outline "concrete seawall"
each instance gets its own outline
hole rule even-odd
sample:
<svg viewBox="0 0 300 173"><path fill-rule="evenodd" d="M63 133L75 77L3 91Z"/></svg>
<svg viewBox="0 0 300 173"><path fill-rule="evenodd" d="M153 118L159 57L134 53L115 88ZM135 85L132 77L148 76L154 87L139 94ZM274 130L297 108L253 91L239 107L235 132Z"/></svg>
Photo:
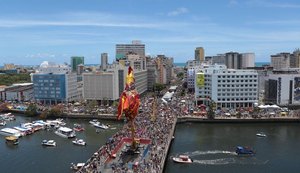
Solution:
<svg viewBox="0 0 300 173"><path fill-rule="evenodd" d="M193 122L204 123L284 123L291 122L295 123L295 122L299 123L300 122L300 118L295 118L291 117L287 118L263 118L257 119L249 118L245 119L229 118L215 119L211 120L202 118L186 117L180 117L179 119L178 117L177 123Z"/></svg>
<svg viewBox="0 0 300 173"><path fill-rule="evenodd" d="M172 142L172 138L175 132L175 130L177 122L177 118L176 118L172 126L172 129L167 140L167 147L165 149L164 153L160 167L161 169L160 168L160 173L163 173L164 172L164 168L165 164L168 154L168 152Z"/></svg>

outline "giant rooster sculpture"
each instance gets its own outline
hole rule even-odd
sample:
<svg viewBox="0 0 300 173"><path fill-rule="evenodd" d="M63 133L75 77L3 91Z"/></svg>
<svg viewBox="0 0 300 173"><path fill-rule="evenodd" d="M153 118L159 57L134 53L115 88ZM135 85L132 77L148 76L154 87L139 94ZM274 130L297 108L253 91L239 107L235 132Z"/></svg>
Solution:
<svg viewBox="0 0 300 173"><path fill-rule="evenodd" d="M120 97L118 109L118 113L117 117L118 121L121 117L123 113L124 114L131 128L131 134L132 142L131 149L134 150L137 148L137 142L135 138L135 131L134 120L138 113L140 102L139 94L138 93L135 87L135 80L133 72L133 70L129 65L128 72L126 79L126 84L125 89L122 93Z"/></svg>

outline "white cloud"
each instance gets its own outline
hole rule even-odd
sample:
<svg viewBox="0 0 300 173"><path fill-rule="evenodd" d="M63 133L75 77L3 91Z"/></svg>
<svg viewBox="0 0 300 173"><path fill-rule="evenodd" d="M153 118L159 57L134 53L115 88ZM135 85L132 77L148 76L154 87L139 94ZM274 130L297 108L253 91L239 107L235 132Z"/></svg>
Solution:
<svg viewBox="0 0 300 173"><path fill-rule="evenodd" d="M264 7L268 7L285 8L300 8L300 4L291 3L283 2L277 2L266 0L250 0L246 2L248 3L246 4L260 6Z"/></svg>
<svg viewBox="0 0 300 173"><path fill-rule="evenodd" d="M176 16L187 13L190 11L186 8L184 7L180 7L182 8L178 8L175 10L167 13L169 14L166 15L171 16Z"/></svg>

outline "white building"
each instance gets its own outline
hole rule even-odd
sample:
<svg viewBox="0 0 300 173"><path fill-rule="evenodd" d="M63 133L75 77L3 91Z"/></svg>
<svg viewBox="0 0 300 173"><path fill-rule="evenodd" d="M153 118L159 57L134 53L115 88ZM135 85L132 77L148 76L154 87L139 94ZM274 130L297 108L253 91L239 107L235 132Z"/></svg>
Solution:
<svg viewBox="0 0 300 173"><path fill-rule="evenodd" d="M120 64L115 66L111 69L107 69L107 72L84 73L83 76L83 99L88 100L108 101L112 102L113 101L118 100L122 92L125 88L126 82L126 78L128 71L128 67ZM140 95L146 91L147 91L147 70L143 70L133 69L135 80L135 86Z"/></svg>
<svg viewBox="0 0 300 173"><path fill-rule="evenodd" d="M18 84L14 84L10 86L7 87L1 91L0 92L0 100L15 101L29 101L33 99L33 84L31 83L22 83Z"/></svg>
<svg viewBox="0 0 300 173"><path fill-rule="evenodd" d="M287 105L300 105L300 69L287 69L289 70L282 71L279 73L272 74L268 75L267 80L266 78L265 93L265 102L270 104Z"/></svg>
<svg viewBox="0 0 300 173"><path fill-rule="evenodd" d="M254 103L257 103L258 97L258 73L254 70L245 70L227 69L225 65L212 65L196 73L195 80L195 99L198 105L203 104L209 105L208 104L211 100L215 102L217 108L232 108L230 109L242 108L253 107Z"/></svg>

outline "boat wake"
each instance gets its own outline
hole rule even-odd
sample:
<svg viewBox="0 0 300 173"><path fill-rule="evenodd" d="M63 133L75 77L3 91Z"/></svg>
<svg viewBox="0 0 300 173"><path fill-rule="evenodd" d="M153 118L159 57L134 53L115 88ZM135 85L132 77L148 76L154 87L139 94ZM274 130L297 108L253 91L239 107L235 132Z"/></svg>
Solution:
<svg viewBox="0 0 300 173"><path fill-rule="evenodd" d="M219 158L221 159L205 160L193 160L193 163L196 163L206 165L221 165L232 164L236 163L236 160L233 158Z"/></svg>
<svg viewBox="0 0 300 173"><path fill-rule="evenodd" d="M183 154L191 156L208 155L221 154L236 155L236 152L232 151L224 151L218 150L214 150L212 151L201 151L187 152Z"/></svg>
<svg viewBox="0 0 300 173"><path fill-rule="evenodd" d="M245 159L245 157L237 157L237 156L236 152L232 151L214 150L210 151L198 151L188 152L182 153L182 155L186 155L192 158L193 159L193 163L197 164L206 165L223 165L232 164L251 165L264 165L268 163L270 161L268 160L260 160L254 157L249 158ZM171 159L175 156L171 156L170 159ZM206 159L209 157L211 159ZM179 155L177 154L178 155L174 157L176 157Z"/></svg>

